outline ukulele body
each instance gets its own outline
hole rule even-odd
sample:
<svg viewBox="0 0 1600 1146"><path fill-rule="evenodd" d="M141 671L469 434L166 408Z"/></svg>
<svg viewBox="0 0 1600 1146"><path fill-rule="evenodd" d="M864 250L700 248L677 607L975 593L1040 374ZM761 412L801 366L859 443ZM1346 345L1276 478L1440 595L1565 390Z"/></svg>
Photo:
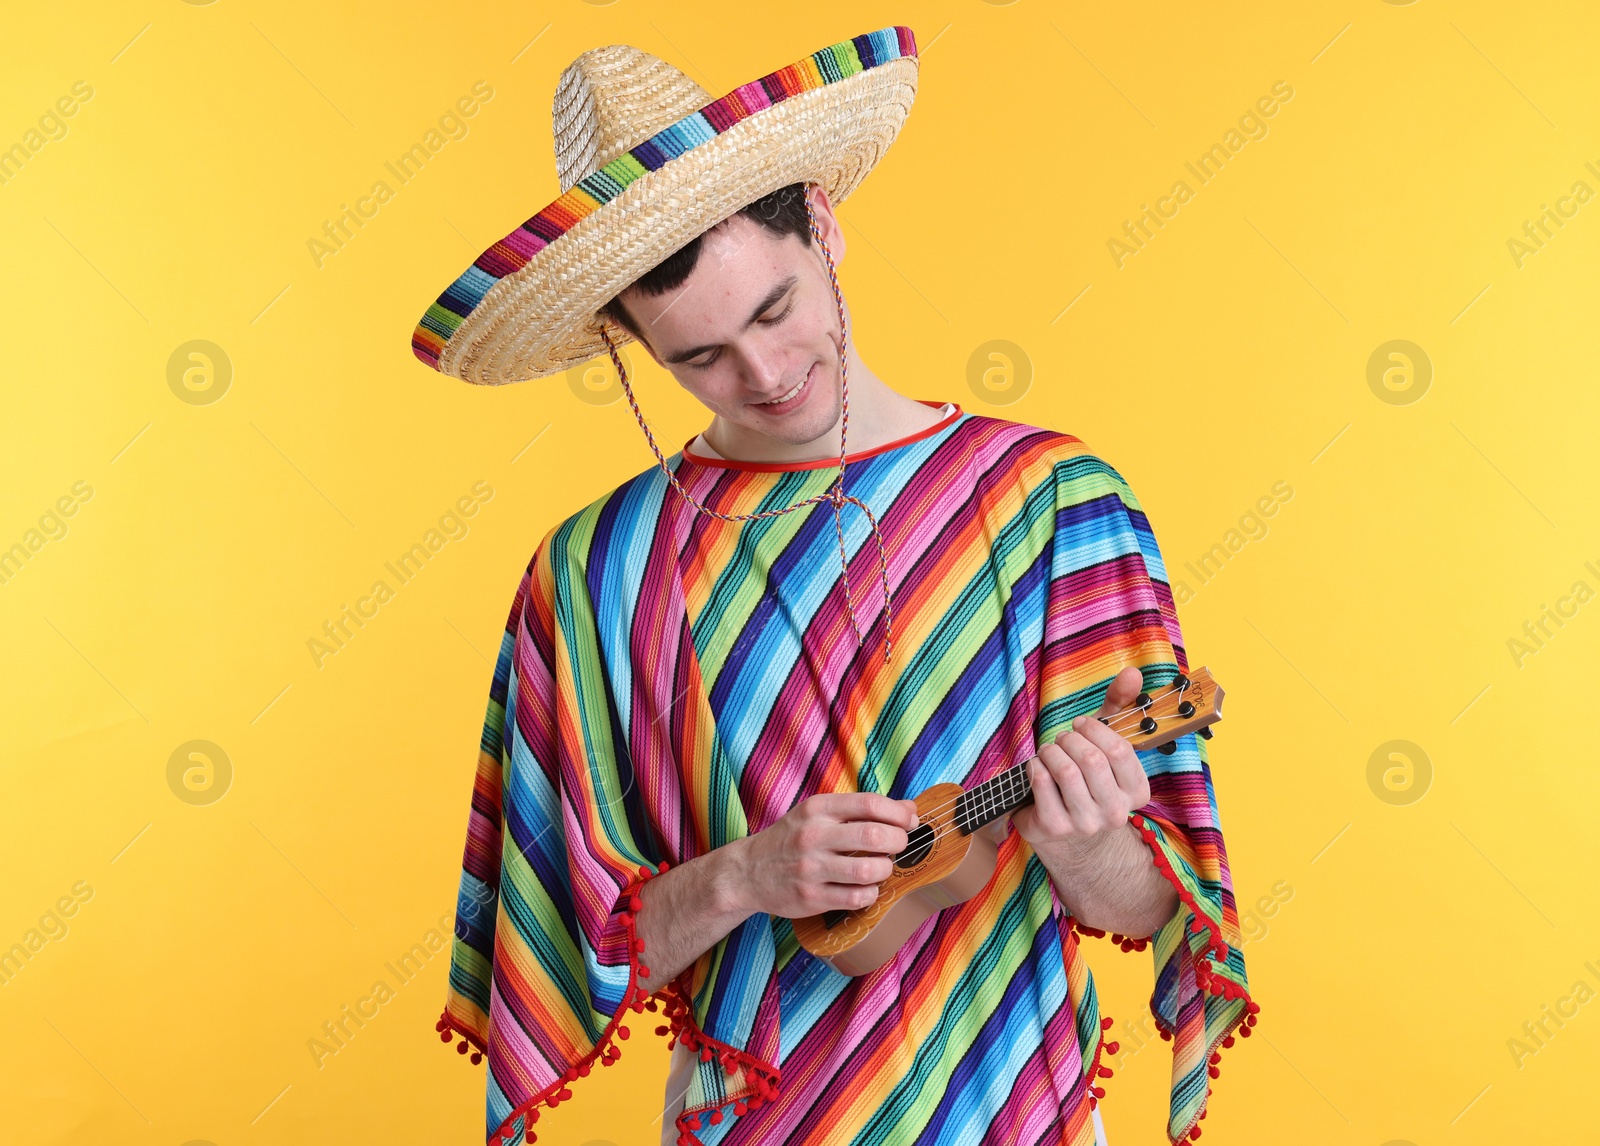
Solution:
<svg viewBox="0 0 1600 1146"><path fill-rule="evenodd" d="M888 962L916 929L932 914L970 899L985 887L994 874L998 856L996 841L1007 830L1004 818L970 835L956 828L953 819L957 800L964 791L958 784L936 784L915 798L920 826L910 834L907 858L880 887L878 899L867 908L793 919L792 924L802 947L846 976L864 975Z"/></svg>

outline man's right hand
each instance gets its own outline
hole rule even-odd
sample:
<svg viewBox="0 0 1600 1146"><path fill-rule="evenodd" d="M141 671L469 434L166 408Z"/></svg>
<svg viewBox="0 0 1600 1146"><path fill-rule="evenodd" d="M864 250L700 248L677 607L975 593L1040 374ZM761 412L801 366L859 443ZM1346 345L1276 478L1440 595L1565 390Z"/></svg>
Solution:
<svg viewBox="0 0 1600 1146"><path fill-rule="evenodd" d="M918 825L914 801L894 800L877 793L819 794L802 801L771 826L739 841L736 895L742 908L785 918L800 918L832 910L853 910L871 906L893 869L892 856L906 850L909 832Z"/></svg>

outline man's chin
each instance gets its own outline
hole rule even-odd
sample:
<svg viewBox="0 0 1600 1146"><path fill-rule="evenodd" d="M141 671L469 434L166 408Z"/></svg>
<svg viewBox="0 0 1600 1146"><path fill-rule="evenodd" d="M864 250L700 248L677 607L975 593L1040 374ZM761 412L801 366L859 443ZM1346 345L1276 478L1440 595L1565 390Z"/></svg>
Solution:
<svg viewBox="0 0 1600 1146"><path fill-rule="evenodd" d="M779 441L789 446L798 447L815 444L823 441L838 422L838 410L836 406L831 416L825 414L806 418L803 424L797 421L790 424L785 420L776 425L769 421L761 425L749 427L750 431Z"/></svg>

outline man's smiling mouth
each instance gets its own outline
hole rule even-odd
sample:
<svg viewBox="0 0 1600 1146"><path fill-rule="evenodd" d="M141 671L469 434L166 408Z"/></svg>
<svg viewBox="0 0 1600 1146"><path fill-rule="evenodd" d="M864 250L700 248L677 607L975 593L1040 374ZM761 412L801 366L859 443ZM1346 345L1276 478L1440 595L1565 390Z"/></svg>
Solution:
<svg viewBox="0 0 1600 1146"><path fill-rule="evenodd" d="M809 383L815 370L814 365L803 380L789 391L775 398L752 404L761 407L776 407L791 401L800 395L805 389Z"/></svg>

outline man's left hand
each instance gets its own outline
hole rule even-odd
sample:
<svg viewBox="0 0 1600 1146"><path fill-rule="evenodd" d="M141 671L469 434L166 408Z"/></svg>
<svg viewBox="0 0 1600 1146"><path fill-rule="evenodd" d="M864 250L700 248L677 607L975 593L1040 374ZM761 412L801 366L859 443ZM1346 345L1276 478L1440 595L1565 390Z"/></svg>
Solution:
<svg viewBox="0 0 1600 1146"><path fill-rule="evenodd" d="M1108 688L1105 702L1094 717L1080 716L1073 721L1073 727L1042 747L1028 766L1035 802L1011 816L1017 830L1037 851L1066 848L1076 851L1104 844L1115 833L1126 833L1129 814L1147 804L1151 797L1149 781L1129 740L1099 720L1127 707L1140 693L1144 680L1137 666L1125 667Z"/></svg>

